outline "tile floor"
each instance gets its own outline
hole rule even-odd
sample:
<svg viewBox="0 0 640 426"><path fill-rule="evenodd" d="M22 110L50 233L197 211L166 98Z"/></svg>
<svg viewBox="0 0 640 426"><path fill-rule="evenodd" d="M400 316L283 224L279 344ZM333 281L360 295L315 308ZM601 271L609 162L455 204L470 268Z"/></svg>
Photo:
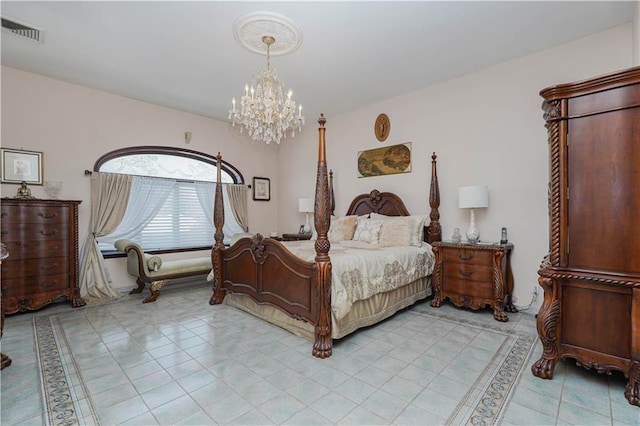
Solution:
<svg viewBox="0 0 640 426"><path fill-rule="evenodd" d="M465 377L450 378L442 374L460 347L472 347L479 329L467 330L462 326L416 314L415 310L433 311L426 300L384 322L336 342L333 357L321 361L310 356L311 343L227 306L210 307L207 303L211 290L201 285L166 287L155 304L138 305L144 295L124 296L119 300L102 306L73 309L65 302L53 304L37 312L7 316L1 350L13 358L13 364L0 373L1 425L39 425L45 422L42 410L41 389L32 322L34 316L56 314L83 377L83 391L91 398L95 412L82 412L81 423L145 425L167 424L404 424L439 425L453 423L452 410L466 391ZM531 375L529 368L542 352L537 341L499 423L505 425L640 425L640 408L629 405L623 395L626 381L622 374L602 375L576 367L572 361L558 363L553 380L542 380ZM490 310L476 312L456 308L446 303L437 312L535 335L535 320L530 313L511 314L509 323L495 323ZM465 367L474 368L472 358Z"/></svg>

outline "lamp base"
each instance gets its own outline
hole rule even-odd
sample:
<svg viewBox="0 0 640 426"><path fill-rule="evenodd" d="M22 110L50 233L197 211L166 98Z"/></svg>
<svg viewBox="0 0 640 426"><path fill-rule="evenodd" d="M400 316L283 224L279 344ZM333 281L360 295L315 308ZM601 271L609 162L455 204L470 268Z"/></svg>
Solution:
<svg viewBox="0 0 640 426"><path fill-rule="evenodd" d="M478 243L480 238L479 230L478 229L475 223L475 221L474 208L470 209L470 222L468 230L466 236L469 243L474 244Z"/></svg>
<svg viewBox="0 0 640 426"><path fill-rule="evenodd" d="M307 211L306 216L306 222L303 229L304 231L304 233L311 233L311 228L309 220L309 215Z"/></svg>

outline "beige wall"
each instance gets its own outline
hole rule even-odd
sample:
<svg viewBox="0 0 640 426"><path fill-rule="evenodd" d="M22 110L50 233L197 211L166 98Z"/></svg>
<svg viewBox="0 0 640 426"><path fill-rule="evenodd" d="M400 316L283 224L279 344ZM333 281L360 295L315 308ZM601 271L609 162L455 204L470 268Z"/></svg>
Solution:
<svg viewBox="0 0 640 426"><path fill-rule="evenodd" d="M2 66L2 147L39 151L43 152L44 180L61 180L64 184L60 198L82 200L79 210L79 229L81 246L87 234L90 208L90 178L84 176L84 169L91 170L96 160L102 155L112 150L130 146L153 145L182 147L215 155L219 150L225 159L241 170L247 183L251 183L253 176L271 177L272 202L254 202L248 193L250 229L265 233L277 229L278 205L277 164L278 146L249 141L227 123L146 103L75 85ZM114 287L134 288L134 280L126 274L123 259L106 260L114 281ZM17 185L2 184L2 197L13 197L16 193ZM31 186L33 196L47 198L42 186ZM192 131L191 143L186 145L184 136L185 131ZM173 257L190 256L194 254L184 254Z"/></svg>
<svg viewBox="0 0 640 426"><path fill-rule="evenodd" d="M476 210L476 221L483 240L499 241L501 227L508 227L509 238L515 245L512 260L515 279L515 294L519 305L529 304L532 285L537 285L537 269L548 248L547 186L548 176L548 152L539 91L551 85L578 80L632 66L632 25L628 24L578 41L521 58L336 117L327 116L328 165L335 172L336 214L343 215L354 195L374 190L397 192L404 199L411 213L429 213L428 197L431 153L437 152L441 202L440 212L444 238L450 238L454 227L459 227L464 235L469 222L469 211L457 209L457 187L485 183L489 188L489 208ZM296 211L296 198L313 194L316 173L307 171L308 165L316 160L317 133L307 129L301 142L282 145L278 161L282 164L280 175L280 224L291 223L291 230L305 219ZM413 171L407 174L365 178L356 178L357 151L412 141ZM373 130L374 119L384 111L391 119L390 137L383 143L377 142Z"/></svg>
<svg viewBox="0 0 640 426"><path fill-rule="evenodd" d="M431 151L438 153L441 196L441 220L444 236L448 238L456 226L466 232L468 213L457 208L457 187L471 184L487 184L490 191L490 207L476 214L482 240L498 240L501 227L506 226L516 247L513 256L518 304L528 304L540 261L547 251L547 145L538 92L549 85L581 79L631 66L633 62L633 28L632 23L552 49L541 52L338 116L327 116L328 162L335 173L337 213L343 214L354 195L375 189L392 191L402 195L411 213L428 213L428 191ZM64 181L61 197L80 200L80 235L82 244L87 232L90 203L89 180L83 173L104 153L127 146L142 145L179 146L212 154L221 151L225 159L240 168L249 184L253 176L271 177L272 202L249 202L250 229L257 232L296 232L305 215L297 212L297 199L314 195L317 143L316 117L307 117L307 126L301 136L277 146L252 142L241 136L227 123L142 102L8 68L2 66L2 146L44 152L45 179ZM413 167L409 174L357 179L356 174L357 151L412 141ZM126 275L123 259L114 259L107 262L116 287L122 290L134 287L133 279ZM373 122L381 111L391 118L391 134L386 142L378 143L373 134ZM15 196L17 185L1 185L2 196ZM31 189L36 197L46 197L43 188L35 186ZM184 131L192 131L191 145L184 144Z"/></svg>
<svg viewBox="0 0 640 426"><path fill-rule="evenodd" d="M636 66L640 65L640 0L636 0L636 8L635 13L633 19L633 64Z"/></svg>

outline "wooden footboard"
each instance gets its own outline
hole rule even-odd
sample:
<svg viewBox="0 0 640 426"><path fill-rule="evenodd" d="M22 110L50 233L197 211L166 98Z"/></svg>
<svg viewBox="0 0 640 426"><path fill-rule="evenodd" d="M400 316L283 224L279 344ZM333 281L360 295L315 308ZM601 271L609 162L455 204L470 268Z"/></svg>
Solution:
<svg viewBox="0 0 640 426"><path fill-rule="evenodd" d="M276 240L268 238L264 239L259 233L253 238L243 238L231 247L225 250L221 260L222 287L229 293L243 294L249 296L260 304L268 304L279 308L295 319L302 320L313 324L317 314L313 301L312 289L317 286L315 272L314 263L305 261L293 255Z"/></svg>

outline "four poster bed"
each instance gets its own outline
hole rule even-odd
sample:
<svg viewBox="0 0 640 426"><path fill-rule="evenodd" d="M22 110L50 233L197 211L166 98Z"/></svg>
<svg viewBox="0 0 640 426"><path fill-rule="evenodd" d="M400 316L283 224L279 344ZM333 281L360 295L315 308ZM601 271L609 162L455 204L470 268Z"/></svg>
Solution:
<svg viewBox="0 0 640 426"><path fill-rule="evenodd" d="M392 193L374 190L367 194L358 195L352 202L345 216L331 221L332 197L327 175L325 129L325 117L319 119L319 137L314 219L317 239L309 241L282 242L260 236L241 238L225 249L222 230L224 219L221 185L217 185L214 204L215 244L212 250L213 290L210 304L227 303L313 341L313 355L322 358L331 357L333 341L363 327L376 323L402 309L431 294L431 277L434 261L430 243L442 240L439 219L439 195L435 152L432 158L432 170L429 197L430 208L429 224L425 226L427 215L411 216L400 197ZM218 181L220 177L221 157L218 153ZM374 242L371 237L376 231L380 238Z"/></svg>

